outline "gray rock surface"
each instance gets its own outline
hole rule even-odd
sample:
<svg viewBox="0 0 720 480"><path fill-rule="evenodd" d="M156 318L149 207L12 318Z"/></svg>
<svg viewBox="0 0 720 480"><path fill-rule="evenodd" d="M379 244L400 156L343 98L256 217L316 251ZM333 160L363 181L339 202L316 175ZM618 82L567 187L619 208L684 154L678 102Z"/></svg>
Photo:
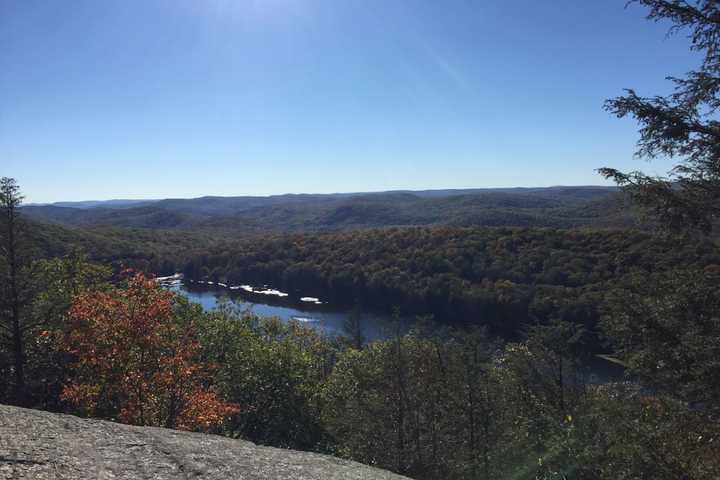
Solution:
<svg viewBox="0 0 720 480"><path fill-rule="evenodd" d="M282 479L302 480L319 479L376 479L399 480L405 478L382 470L324 455L258 446L250 442L213 435L184 432L152 427L139 427L21 408L0 405L0 479L70 479L74 480L137 479Z"/></svg>

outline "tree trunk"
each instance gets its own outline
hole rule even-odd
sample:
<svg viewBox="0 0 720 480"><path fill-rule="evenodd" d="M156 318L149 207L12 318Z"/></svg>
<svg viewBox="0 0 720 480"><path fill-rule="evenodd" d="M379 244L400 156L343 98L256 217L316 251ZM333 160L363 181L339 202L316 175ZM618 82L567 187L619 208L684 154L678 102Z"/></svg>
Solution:
<svg viewBox="0 0 720 480"><path fill-rule="evenodd" d="M17 404L21 406L25 406L25 385L24 366L25 362L22 338L22 334L19 316L19 309L13 305L12 320L12 332L13 338L14 360L15 379L14 388L14 399Z"/></svg>
<svg viewBox="0 0 720 480"><path fill-rule="evenodd" d="M23 339L24 331L21 316L26 292L21 291L21 281L20 276L21 262L18 242L19 238L19 228L17 207L21 204L22 198L16 183L13 178L1 177L0 182L0 212L2 216L2 226L4 230L0 239L0 250L3 254L7 267L7 271L3 273L2 284L2 293L7 297L2 299L3 307L10 314L2 320L6 322L5 326L11 335L10 344L13 351L14 382L13 391L13 402L24 407L26 403L25 372L25 355Z"/></svg>
<svg viewBox="0 0 720 480"><path fill-rule="evenodd" d="M15 232L16 227L14 209L10 208L7 214L7 244L6 246L9 271L9 279L11 322L14 368L15 379L14 386L14 401L19 405L24 406L25 402L25 383L24 368L25 360L22 337L22 329L20 315L20 304L18 287L17 256Z"/></svg>
<svg viewBox="0 0 720 480"><path fill-rule="evenodd" d="M396 344L397 353L396 363L396 383L398 403L397 408L397 454L398 472L402 474L405 473L406 467L405 448L406 450L405 427L405 415L406 399L404 381L404 362L402 352L402 340L398 333Z"/></svg>

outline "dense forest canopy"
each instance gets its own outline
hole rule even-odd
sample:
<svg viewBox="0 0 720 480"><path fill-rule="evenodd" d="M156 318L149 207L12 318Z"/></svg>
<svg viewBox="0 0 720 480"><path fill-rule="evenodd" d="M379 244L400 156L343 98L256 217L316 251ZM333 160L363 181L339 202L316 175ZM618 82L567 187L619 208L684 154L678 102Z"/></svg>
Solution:
<svg viewBox="0 0 720 480"><path fill-rule="evenodd" d="M668 271L678 267L704 268L720 264L720 256L714 241L661 238L634 231L575 231L548 229L505 228L412 228L372 230L319 234L278 235L252 238L210 249L192 258L182 269L187 278L234 284L250 283L271 284L290 291L299 290L348 305L359 304L372 308L390 310L398 308L405 314L433 314L439 320L456 324L491 326L502 332L514 334L524 325L557 317L594 327L603 295L620 285L631 275Z"/></svg>

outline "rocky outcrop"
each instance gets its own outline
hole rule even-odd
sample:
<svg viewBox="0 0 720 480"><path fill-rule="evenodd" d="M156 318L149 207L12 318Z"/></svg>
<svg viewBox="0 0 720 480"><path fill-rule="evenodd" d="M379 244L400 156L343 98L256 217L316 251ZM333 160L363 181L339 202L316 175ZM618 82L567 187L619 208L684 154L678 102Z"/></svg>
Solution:
<svg viewBox="0 0 720 480"><path fill-rule="evenodd" d="M138 479L240 479L244 480L265 479L291 479L295 480L326 479L376 479L399 480L403 477L357 463L324 455L259 446L249 442L218 436L149 427L139 427L21 408L0 405L0 479L69 479L73 480Z"/></svg>

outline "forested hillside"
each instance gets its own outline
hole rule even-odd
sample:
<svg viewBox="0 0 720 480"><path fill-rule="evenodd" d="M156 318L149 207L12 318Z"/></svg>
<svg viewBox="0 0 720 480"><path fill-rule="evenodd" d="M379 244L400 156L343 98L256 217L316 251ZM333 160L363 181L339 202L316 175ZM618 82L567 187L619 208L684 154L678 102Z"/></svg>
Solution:
<svg viewBox="0 0 720 480"><path fill-rule="evenodd" d="M116 273L127 267L161 276L182 272L188 280L207 280L229 284L267 284L286 291L299 291L322 298L337 306L358 306L380 312L398 312L404 316L431 315L442 323L457 325L483 325L504 336L515 336L526 325L558 318L582 324L595 330L603 297L637 275L659 274L678 268L712 268L720 263L715 241L710 238L698 239L666 237L630 230L613 230L485 227L479 228L425 227L358 229L337 232L291 233L237 233L210 229L159 229L108 227L71 227L28 221L26 227L38 257L49 258L82 250L93 260L112 266Z"/></svg>
<svg viewBox="0 0 720 480"><path fill-rule="evenodd" d="M198 249L211 248L229 241L232 237L217 232L205 231L127 228L115 227L74 227L34 221L23 217L21 221L33 256L38 259L56 257L70 254L75 251L82 252L92 259L112 266L115 271L130 268L159 275L170 275L180 270Z"/></svg>
<svg viewBox="0 0 720 480"><path fill-rule="evenodd" d="M602 297L632 275L658 273L681 267L701 268L720 264L720 255L713 240L687 241L656 237L633 231L574 231L549 229L497 228L406 228L319 234L280 235L256 237L202 251L183 268L186 278L234 284L250 283L269 284L288 291L301 290L341 304L361 304L368 307L390 311L398 307L403 314L433 314L439 320L456 324L488 325L506 333L516 333L523 325L558 317L591 327L595 326Z"/></svg>
<svg viewBox="0 0 720 480"><path fill-rule="evenodd" d="M445 225L450 226L527 226L563 228L588 227L604 228L638 226L638 218L626 208L621 196L613 188L597 187L554 187L530 189L447 190L410 192L388 192L360 194L306 195L285 195L265 197L205 197L194 199L172 199L148 202L144 204L80 203L81 208L66 204L24 207L23 211L28 217L41 221L73 226L108 226L138 228L181 229L206 229L240 233L275 231L308 231L397 226Z"/></svg>

